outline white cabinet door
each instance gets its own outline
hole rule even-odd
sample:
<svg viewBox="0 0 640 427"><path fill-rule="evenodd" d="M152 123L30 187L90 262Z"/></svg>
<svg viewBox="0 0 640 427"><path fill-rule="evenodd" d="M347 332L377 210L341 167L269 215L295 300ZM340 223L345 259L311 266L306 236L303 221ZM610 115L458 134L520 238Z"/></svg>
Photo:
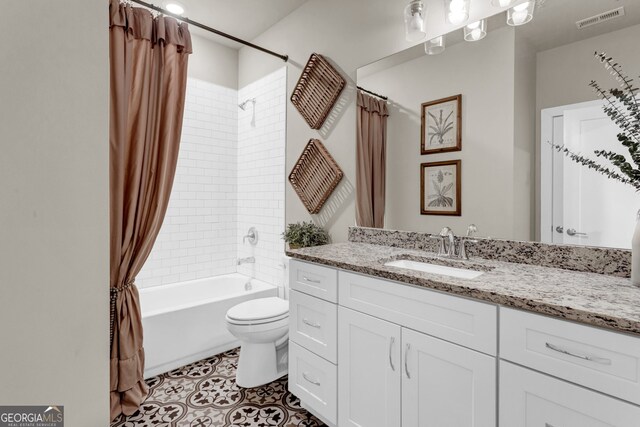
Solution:
<svg viewBox="0 0 640 427"><path fill-rule="evenodd" d="M496 359L478 352L423 334L403 328L402 333L403 360L402 365L403 376L402 381L402 427L496 427Z"/></svg>
<svg viewBox="0 0 640 427"><path fill-rule="evenodd" d="M338 314L338 383L339 392L338 423L339 427L401 427L401 327L396 325L340 306Z"/></svg>
<svg viewBox="0 0 640 427"><path fill-rule="evenodd" d="M640 408L613 398L563 381L501 360L500 365L500 425L511 427L631 427L640 425Z"/></svg>

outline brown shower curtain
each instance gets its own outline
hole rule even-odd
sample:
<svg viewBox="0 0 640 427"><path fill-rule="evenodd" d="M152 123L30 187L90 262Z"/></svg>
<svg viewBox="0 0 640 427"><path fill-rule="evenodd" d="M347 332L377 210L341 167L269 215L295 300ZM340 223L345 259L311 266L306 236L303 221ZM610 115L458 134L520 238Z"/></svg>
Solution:
<svg viewBox="0 0 640 427"><path fill-rule="evenodd" d="M358 226L380 228L384 227L385 199L386 153L386 125L388 113L386 102L375 98L358 91L357 96L357 147L356 170L356 222Z"/></svg>
<svg viewBox="0 0 640 427"><path fill-rule="evenodd" d="M122 5L116 0L110 0L110 240L111 332L110 389L111 420L121 414L132 415L147 396L147 388L143 380L144 360L143 337L138 293L134 280L150 253L166 212L176 167L184 109L188 55L191 51L191 39L186 24L179 24L174 18L162 17L154 18L148 10Z"/></svg>

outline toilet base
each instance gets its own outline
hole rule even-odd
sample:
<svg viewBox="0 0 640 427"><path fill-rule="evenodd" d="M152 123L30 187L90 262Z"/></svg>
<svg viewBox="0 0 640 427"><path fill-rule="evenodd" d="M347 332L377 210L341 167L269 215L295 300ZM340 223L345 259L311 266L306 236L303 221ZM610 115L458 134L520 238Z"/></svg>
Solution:
<svg viewBox="0 0 640 427"><path fill-rule="evenodd" d="M264 385L277 379L287 374L288 364L288 340L285 340L282 344L278 346L274 343L258 343L242 342L241 345L238 367L236 373L236 384L243 388L252 388Z"/></svg>

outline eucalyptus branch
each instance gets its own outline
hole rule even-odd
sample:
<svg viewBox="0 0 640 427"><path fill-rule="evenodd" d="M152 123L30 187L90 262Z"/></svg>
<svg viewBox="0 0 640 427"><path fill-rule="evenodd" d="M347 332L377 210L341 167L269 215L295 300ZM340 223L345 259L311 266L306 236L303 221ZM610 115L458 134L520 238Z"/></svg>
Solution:
<svg viewBox="0 0 640 427"><path fill-rule="evenodd" d="M628 175L625 177L607 167L600 164L595 161L577 153L574 153L563 145L551 144L556 151L563 153L575 162L606 176L611 179L613 179L625 184L633 186L638 191L640 191L640 179L636 178L632 178Z"/></svg>

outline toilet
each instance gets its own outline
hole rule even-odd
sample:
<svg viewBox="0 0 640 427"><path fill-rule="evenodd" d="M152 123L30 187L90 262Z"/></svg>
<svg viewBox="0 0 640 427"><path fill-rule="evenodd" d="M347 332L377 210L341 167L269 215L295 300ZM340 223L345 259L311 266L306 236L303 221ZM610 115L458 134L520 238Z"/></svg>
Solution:
<svg viewBox="0 0 640 427"><path fill-rule="evenodd" d="M263 385L278 379L287 373L288 359L289 302L277 297L269 297L250 300L239 304L229 309L226 315L227 330L241 342L240 356L236 374L236 384L244 388L251 388Z"/></svg>

